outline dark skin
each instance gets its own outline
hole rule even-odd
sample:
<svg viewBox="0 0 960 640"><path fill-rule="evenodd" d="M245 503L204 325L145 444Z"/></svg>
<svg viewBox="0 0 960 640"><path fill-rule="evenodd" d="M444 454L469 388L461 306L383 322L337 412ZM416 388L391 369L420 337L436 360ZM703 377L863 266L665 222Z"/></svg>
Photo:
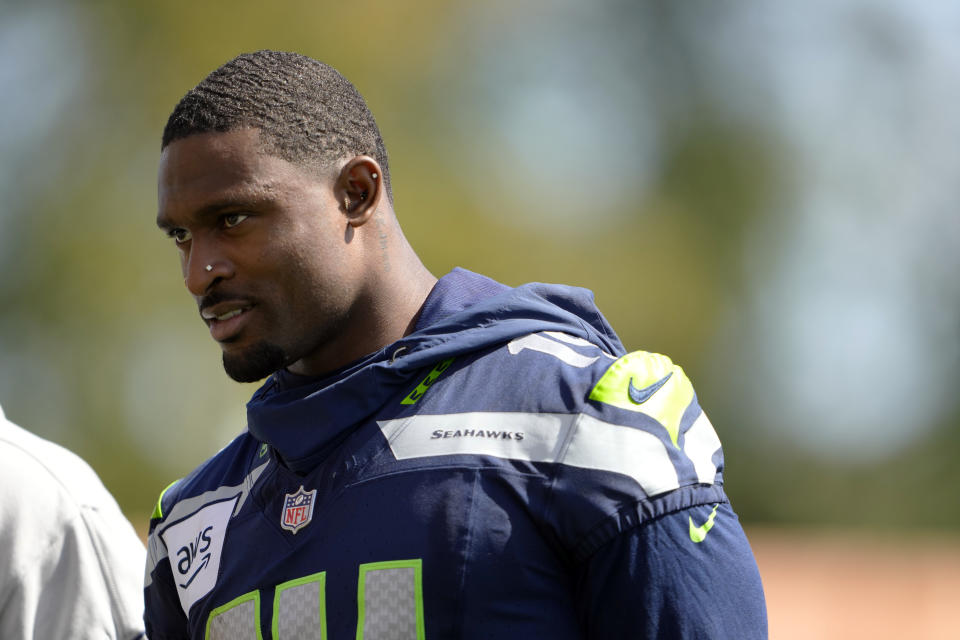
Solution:
<svg viewBox="0 0 960 640"><path fill-rule="evenodd" d="M249 128L220 133L195 134L166 146L160 158L158 226L177 242L185 282L215 340L221 345L226 371L237 380L255 381L284 366L295 374L314 376L324 375L389 344L409 332L421 306L436 280L424 267L403 235L384 190L381 169L375 160L367 156L348 157L330 167L313 168L294 163L263 152L258 129Z"/></svg>

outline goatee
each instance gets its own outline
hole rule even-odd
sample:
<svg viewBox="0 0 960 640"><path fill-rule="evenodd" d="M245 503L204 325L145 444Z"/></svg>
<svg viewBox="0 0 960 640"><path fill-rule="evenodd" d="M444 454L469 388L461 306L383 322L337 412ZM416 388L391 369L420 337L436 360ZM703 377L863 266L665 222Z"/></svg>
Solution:
<svg viewBox="0 0 960 640"><path fill-rule="evenodd" d="M226 372L233 380L240 382L255 382L264 378L284 367L286 363L286 354L279 346L265 342L260 342L240 353L233 354L223 353L223 365Z"/></svg>

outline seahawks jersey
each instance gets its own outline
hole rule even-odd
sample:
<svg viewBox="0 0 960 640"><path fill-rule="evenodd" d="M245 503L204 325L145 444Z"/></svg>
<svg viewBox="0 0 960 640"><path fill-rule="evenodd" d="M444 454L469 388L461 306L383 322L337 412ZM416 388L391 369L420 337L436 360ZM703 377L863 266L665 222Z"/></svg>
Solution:
<svg viewBox="0 0 960 640"><path fill-rule="evenodd" d="M324 380L301 379L283 371L271 377L248 404L248 430L194 472L163 492L151 522L145 592L147 635L154 640L189 638L359 639L578 638L766 638L763 592L753 555L722 488L723 462L719 441L682 369L663 356L624 350L585 290L536 284L510 289L475 274L457 269L439 281L424 306L416 330L398 342Z"/></svg>

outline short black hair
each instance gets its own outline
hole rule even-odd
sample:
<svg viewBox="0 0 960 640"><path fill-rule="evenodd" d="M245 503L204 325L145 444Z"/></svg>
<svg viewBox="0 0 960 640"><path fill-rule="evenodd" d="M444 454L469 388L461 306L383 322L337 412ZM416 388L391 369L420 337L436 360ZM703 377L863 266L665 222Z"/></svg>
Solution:
<svg viewBox="0 0 960 640"><path fill-rule="evenodd" d="M335 69L321 62L296 53L263 50L239 55L212 72L180 100L169 117L163 132L161 150L174 141L199 133L224 132L247 127L259 128L265 151L288 161L309 166L329 167L340 158L368 154L380 164L388 200L393 201L386 150L378 127L363 97L355 87Z"/></svg>

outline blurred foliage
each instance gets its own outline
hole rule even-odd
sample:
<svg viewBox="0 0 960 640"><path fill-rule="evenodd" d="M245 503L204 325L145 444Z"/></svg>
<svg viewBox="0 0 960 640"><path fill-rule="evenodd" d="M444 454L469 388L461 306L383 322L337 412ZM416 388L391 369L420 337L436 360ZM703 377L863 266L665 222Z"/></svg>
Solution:
<svg viewBox="0 0 960 640"><path fill-rule="evenodd" d="M588 286L627 347L667 353L688 371L725 444L728 488L744 521L956 528L960 507L950 489L959 483L958 405L924 438L882 460L853 465L798 449L774 436L753 409L752 393L763 394L764 374L752 361L724 356L720 326L747 303L750 269L743 256L747 236L783 199L793 167L789 149L777 133L729 117L697 59L705 53L693 44L712 19L709 3L691 3L703 13L663 3L601 3L590 15L596 29L620 25L605 44L646 64L647 72L616 80L655 98L653 118L658 128L657 164L653 172L596 211L584 211L574 225L544 222L494 176L466 161L473 150L459 141L484 138L485 130L461 132L449 111L461 109L470 75L481 73L477 51L515 14L507 2L486 8L487 32L476 26L476 6L463 2L254 3L130 2L103 0L78 6L0 7L0 18L14 25L28 14L60 25L79 44L65 45L63 65L82 78L53 121L19 147L17 159L4 152L6 214L0 264L9 266L0 284L0 397L8 417L69 447L90 461L131 517L142 518L166 483L190 470L243 428L243 404L255 386L229 382L219 366L219 350L209 339L182 287L173 248L154 227L156 162L162 125L175 102L208 72L237 53L264 48L295 50L333 64L362 90L377 117L390 152L397 213L408 237L436 276L461 265L511 284L537 280ZM544 1L526 6L518 38L534 32L552 5ZM29 64L32 51L28 46L8 64ZM508 156L483 156L483 163L511 162ZM489 198L477 198L477 185L489 186ZM525 189L522 175L512 188Z"/></svg>

